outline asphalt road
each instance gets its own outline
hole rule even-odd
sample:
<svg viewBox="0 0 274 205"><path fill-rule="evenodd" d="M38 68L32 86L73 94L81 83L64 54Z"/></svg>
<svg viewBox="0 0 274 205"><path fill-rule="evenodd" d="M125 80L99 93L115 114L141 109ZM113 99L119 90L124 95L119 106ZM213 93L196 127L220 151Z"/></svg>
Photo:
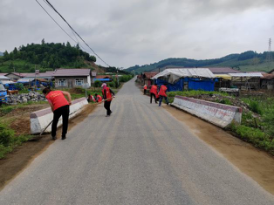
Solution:
<svg viewBox="0 0 274 205"><path fill-rule="evenodd" d="M0 192L0 205L16 204L25 205L54 205L85 204L99 205L159 205L163 204L172 205L182 204L223 205L259 205L274 204L273 196L266 192L254 181L242 173L224 158L187 130L184 124L178 121L166 111L163 107L159 107L155 104L149 104L149 98L141 93L132 80L122 88L111 105L113 113L111 117L105 117L105 111L102 105L98 106L93 113L86 118L83 122L71 129L65 141L58 140L32 162L30 166L21 173Z"/></svg>

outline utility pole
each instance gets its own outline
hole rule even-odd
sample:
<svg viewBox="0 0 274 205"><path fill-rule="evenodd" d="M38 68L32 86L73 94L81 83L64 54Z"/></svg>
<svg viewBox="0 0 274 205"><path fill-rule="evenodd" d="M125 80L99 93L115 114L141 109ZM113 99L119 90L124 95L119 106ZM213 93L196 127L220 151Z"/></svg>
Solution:
<svg viewBox="0 0 274 205"><path fill-rule="evenodd" d="M273 60L272 56L271 47L271 38L269 38L269 42L268 51L266 57L266 62L268 63L268 67L272 66L270 65Z"/></svg>

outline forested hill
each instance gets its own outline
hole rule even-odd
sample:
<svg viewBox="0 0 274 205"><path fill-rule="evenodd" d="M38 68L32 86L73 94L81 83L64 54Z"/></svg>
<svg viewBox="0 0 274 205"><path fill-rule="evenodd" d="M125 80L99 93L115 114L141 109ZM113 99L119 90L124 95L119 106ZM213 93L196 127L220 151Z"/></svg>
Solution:
<svg viewBox="0 0 274 205"><path fill-rule="evenodd" d="M88 62L96 62L96 58L81 50L78 45L75 47L71 46L69 42L65 43L46 43L43 39L41 44L29 44L26 46L21 46L18 48L14 48L14 50L9 53L5 51L3 56L0 56L0 72L13 72L14 70L17 72L34 72L35 68L41 71L53 70L61 67L66 68L70 68L91 67L92 64Z"/></svg>
<svg viewBox="0 0 274 205"><path fill-rule="evenodd" d="M258 53L251 51L247 51L240 54L231 54L227 56L221 58L215 59L202 60L198 60L183 58L169 58L152 64L139 66L137 65L130 67L125 70L132 72L136 74L147 71L147 72L152 71L158 71L159 69L163 70L167 66L190 67L188 68L203 67L231 67L235 69L240 70L244 72L249 71L269 71L274 69L274 61L273 63L274 56L274 52L270 52Z"/></svg>

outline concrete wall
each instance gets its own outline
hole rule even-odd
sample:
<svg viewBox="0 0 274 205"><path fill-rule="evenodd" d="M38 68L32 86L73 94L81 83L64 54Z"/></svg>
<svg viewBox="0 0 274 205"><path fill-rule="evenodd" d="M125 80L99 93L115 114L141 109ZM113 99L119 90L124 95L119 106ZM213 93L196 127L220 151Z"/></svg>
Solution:
<svg viewBox="0 0 274 205"><path fill-rule="evenodd" d="M30 118L30 124L31 134L39 134L53 119L53 114L50 107L42 110L31 113ZM70 114L69 118L71 118L79 114L86 104L88 104L86 98L82 98L74 100L70 106ZM62 117L60 117L58 124L58 126L62 125ZM51 126L49 126L45 131L45 133L51 131Z"/></svg>
<svg viewBox="0 0 274 205"><path fill-rule="evenodd" d="M227 126L233 122L241 123L242 111L243 110L239 107L232 106L211 102L197 99L184 97L182 96L175 96L174 101L172 104L172 106L176 107L192 114L207 121L211 122L211 123L223 128Z"/></svg>

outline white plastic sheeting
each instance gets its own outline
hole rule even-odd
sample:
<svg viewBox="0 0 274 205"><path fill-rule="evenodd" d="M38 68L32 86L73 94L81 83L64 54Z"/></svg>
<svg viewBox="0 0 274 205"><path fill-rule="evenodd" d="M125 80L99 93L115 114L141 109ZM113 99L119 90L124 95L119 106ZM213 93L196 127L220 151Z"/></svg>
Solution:
<svg viewBox="0 0 274 205"><path fill-rule="evenodd" d="M153 77L150 79L157 79L161 77L165 77L168 78L168 82L171 83L172 83L181 78L185 77L189 77L208 78L215 78L214 74L207 68L183 68L179 69L166 69Z"/></svg>
<svg viewBox="0 0 274 205"><path fill-rule="evenodd" d="M1 75L0 75L0 80L9 80L11 79L5 76Z"/></svg>
<svg viewBox="0 0 274 205"><path fill-rule="evenodd" d="M229 73L230 76L235 77L263 77L262 73L258 72L256 73Z"/></svg>

